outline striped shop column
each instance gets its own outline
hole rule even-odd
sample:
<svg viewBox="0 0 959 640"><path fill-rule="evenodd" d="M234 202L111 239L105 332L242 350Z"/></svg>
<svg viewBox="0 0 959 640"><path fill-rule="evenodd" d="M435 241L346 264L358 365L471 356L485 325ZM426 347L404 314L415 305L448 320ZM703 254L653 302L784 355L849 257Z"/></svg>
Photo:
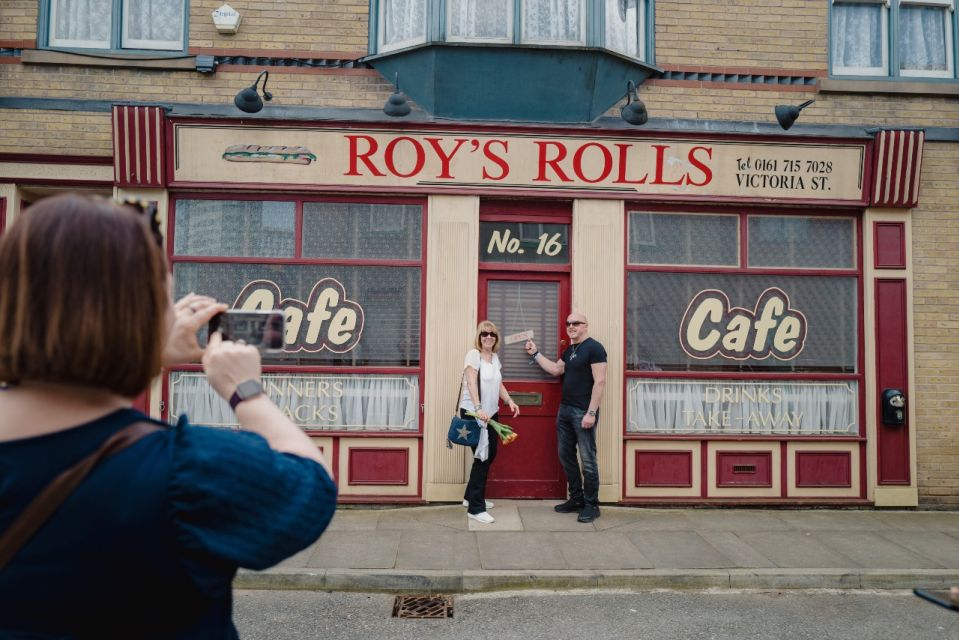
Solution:
<svg viewBox="0 0 959 640"><path fill-rule="evenodd" d="M922 155L925 132L921 130L881 130L876 135L874 162L874 186L871 199L871 207L912 208L918 203L918 196Z"/></svg>
<svg viewBox="0 0 959 640"><path fill-rule="evenodd" d="M164 127L165 115L164 108L153 106L134 106L114 105L112 109L114 157L114 176L115 184L120 187L164 187L166 183L164 172Z"/></svg>

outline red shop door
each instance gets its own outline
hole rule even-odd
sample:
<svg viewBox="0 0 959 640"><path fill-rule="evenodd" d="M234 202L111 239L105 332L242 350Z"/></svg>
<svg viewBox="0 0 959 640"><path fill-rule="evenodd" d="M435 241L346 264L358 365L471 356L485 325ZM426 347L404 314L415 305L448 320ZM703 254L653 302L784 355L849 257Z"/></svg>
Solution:
<svg viewBox="0 0 959 640"><path fill-rule="evenodd" d="M497 457L488 477L487 495L492 498L564 498L566 494L565 476L558 460L555 421L561 395L561 381L544 373L541 368L532 364L522 342L507 345L502 341L498 354L503 366L504 383L521 410L521 417L515 418L501 407L501 420L513 427L520 437L509 445L499 447ZM480 316L495 323L502 337L530 330L534 331L534 340L544 355L555 360L566 345L563 323L569 304L569 279L567 274L520 274L498 272L480 273Z"/></svg>

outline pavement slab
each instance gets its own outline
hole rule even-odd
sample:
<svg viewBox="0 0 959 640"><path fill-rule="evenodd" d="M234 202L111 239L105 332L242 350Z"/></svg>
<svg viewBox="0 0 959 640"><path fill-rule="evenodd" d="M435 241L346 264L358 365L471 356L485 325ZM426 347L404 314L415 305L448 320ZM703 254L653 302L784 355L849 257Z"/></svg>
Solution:
<svg viewBox="0 0 959 640"><path fill-rule="evenodd" d="M554 539L569 567L575 569L648 569L654 566L631 542L626 534L613 532L563 532L552 533Z"/></svg>
<svg viewBox="0 0 959 640"><path fill-rule="evenodd" d="M628 537L644 556L649 558L655 568L705 569L735 567L735 563L713 547L698 533L689 531L662 532L658 531L628 532Z"/></svg>
<svg viewBox="0 0 959 640"><path fill-rule="evenodd" d="M556 570L568 568L566 561L552 534L548 532L492 532L476 534L483 569L538 570Z"/></svg>
<svg viewBox="0 0 959 640"><path fill-rule="evenodd" d="M884 538L938 563L942 568L959 569L959 540L949 535L936 531L892 531L879 534Z"/></svg>
<svg viewBox="0 0 959 640"><path fill-rule="evenodd" d="M771 568L776 566L774 563L740 538L736 531L728 531L701 530L696 532L707 543L726 558L730 560L734 566L748 568Z"/></svg>
<svg viewBox="0 0 959 640"><path fill-rule="evenodd" d="M353 531L328 531L322 535L307 563L307 567L320 568L344 568L363 569L394 568L399 542L396 532L386 531L364 531L360 533Z"/></svg>
<svg viewBox="0 0 959 640"><path fill-rule="evenodd" d="M879 569L939 569L943 566L927 558L912 552L905 546L895 543L877 533L861 532L836 531L832 532L813 532L812 537L823 546L833 550L854 561L860 567Z"/></svg>
<svg viewBox="0 0 959 640"><path fill-rule="evenodd" d="M475 534L467 532L449 531L444 532L424 531L403 531L400 537L395 567L399 569L448 570L482 569Z"/></svg>
<svg viewBox="0 0 959 640"><path fill-rule="evenodd" d="M788 532L766 532L744 533L740 535L741 539L780 567L787 568L856 568L860 566L851 559L825 546L812 537L812 533L787 531Z"/></svg>

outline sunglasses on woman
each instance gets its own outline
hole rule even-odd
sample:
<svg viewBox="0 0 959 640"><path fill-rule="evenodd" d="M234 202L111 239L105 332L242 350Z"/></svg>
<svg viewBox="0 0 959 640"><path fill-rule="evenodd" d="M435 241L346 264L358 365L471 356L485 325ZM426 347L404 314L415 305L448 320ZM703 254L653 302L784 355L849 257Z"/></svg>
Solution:
<svg viewBox="0 0 959 640"><path fill-rule="evenodd" d="M496 338L499 336L496 332L487 331L483 331L479 334L481 338L491 337Z"/></svg>

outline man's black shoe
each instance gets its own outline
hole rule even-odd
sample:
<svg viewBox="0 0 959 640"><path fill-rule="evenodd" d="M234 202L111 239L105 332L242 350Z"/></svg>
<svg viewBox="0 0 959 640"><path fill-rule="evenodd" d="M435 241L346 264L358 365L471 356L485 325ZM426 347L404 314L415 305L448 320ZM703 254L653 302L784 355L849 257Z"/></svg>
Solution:
<svg viewBox="0 0 959 640"><path fill-rule="evenodd" d="M561 513L569 513L581 511L584 507L584 502L572 500L568 500L555 506L554 511Z"/></svg>
<svg viewBox="0 0 959 640"><path fill-rule="evenodd" d="M579 514L576 520L581 523L590 523L600 516L600 509L596 506L585 506Z"/></svg>

